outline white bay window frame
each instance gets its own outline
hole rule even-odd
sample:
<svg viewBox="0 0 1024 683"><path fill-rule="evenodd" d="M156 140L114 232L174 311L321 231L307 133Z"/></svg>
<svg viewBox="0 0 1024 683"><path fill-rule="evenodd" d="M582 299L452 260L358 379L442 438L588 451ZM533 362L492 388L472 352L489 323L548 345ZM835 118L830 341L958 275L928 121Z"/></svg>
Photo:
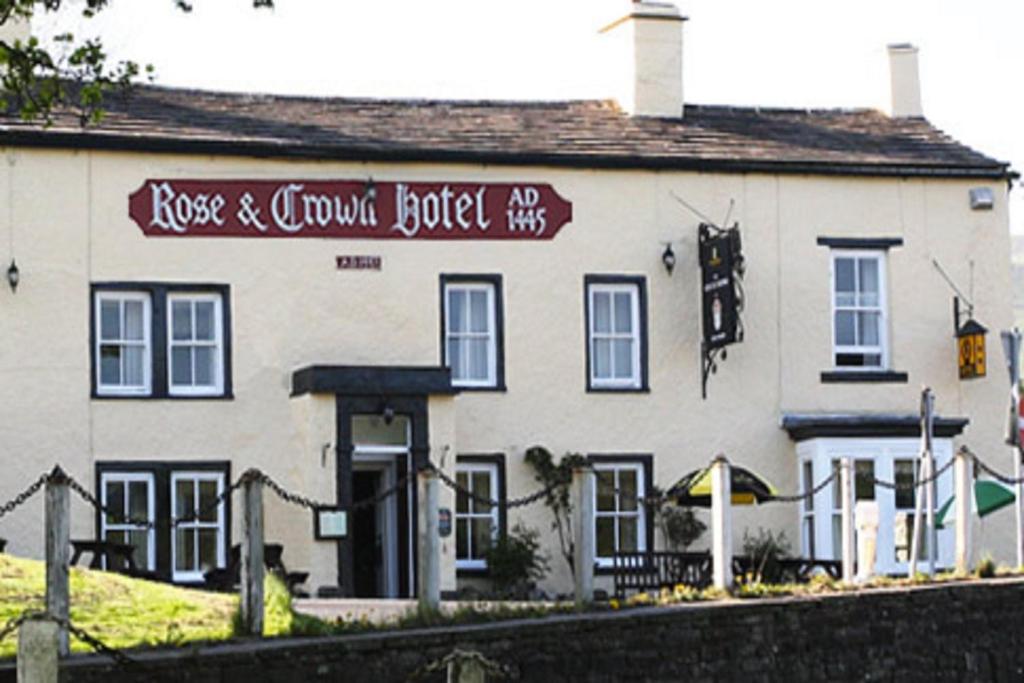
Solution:
<svg viewBox="0 0 1024 683"><path fill-rule="evenodd" d="M830 256L830 285L832 357L832 365L836 371L887 371L890 367L890 357L887 268L887 251L883 249L850 249L832 248ZM840 345L838 337L838 317L840 312L853 314L855 335L859 339L860 315L878 315L878 345L855 344L851 345ZM858 299L861 295L859 262L863 260L874 260L877 265L878 289L878 301L876 305L866 304ZM853 260L855 284L853 302L838 302L837 261L843 259ZM878 365L839 365L838 358L844 354L879 355Z"/></svg>
<svg viewBox="0 0 1024 683"><path fill-rule="evenodd" d="M820 483L832 473L833 462L849 456L853 461L870 459L874 464L874 477L885 482L894 482L894 461L911 459L918 466L920 453L920 438L839 438L825 437L805 440L797 444L797 454L800 471L804 471L804 463L811 463L814 484ZM897 512L895 490L875 485L875 499L879 509L879 526L877 540L876 571L880 574L898 575L907 573L907 562L896 561L895 529ZM842 559L833 552L841 545L833 536L834 487L840 486L838 480L834 480L814 496L813 507L817 513L813 517L814 546L818 559ZM954 538L952 528L938 530L938 568L950 567L953 563ZM934 438L933 449L937 468L942 468L953 456L952 438ZM940 506L953 495L952 471L947 471L937 479L936 505ZM802 534L802 554L808 558L811 549L805 534ZM927 558L917 564L923 570L927 569Z"/></svg>

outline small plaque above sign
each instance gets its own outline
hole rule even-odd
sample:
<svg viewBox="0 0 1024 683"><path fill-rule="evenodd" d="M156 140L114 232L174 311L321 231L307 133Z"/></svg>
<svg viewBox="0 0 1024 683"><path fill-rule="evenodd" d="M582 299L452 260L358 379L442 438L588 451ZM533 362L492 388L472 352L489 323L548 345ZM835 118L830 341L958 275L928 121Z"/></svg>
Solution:
<svg viewBox="0 0 1024 683"><path fill-rule="evenodd" d="M347 537L347 511L336 508L315 508L314 513L314 534L315 540L333 540Z"/></svg>
<svg viewBox="0 0 1024 683"><path fill-rule="evenodd" d="M379 256L369 256L341 255L336 257L336 265L338 270L381 270L382 266L382 258Z"/></svg>
<svg viewBox="0 0 1024 683"><path fill-rule="evenodd" d="M439 517L439 533L440 537L445 538L449 537L452 532L452 511L448 508L440 508L438 513Z"/></svg>
<svg viewBox="0 0 1024 683"><path fill-rule="evenodd" d="M347 238L352 239L516 240L551 240L572 217L572 204L561 197L549 184L537 183L423 182L368 182L364 180L239 180L149 179L129 197L129 215L147 237Z"/></svg>

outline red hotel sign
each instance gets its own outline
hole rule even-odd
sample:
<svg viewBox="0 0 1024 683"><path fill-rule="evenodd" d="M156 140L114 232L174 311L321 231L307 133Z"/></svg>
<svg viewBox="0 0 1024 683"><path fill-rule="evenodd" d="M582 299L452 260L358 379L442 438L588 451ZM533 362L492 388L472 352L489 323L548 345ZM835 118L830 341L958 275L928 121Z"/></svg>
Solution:
<svg viewBox="0 0 1024 683"><path fill-rule="evenodd" d="M382 239L551 239L572 218L572 206L547 184L513 183L379 182L369 191L366 181L280 180L149 180L129 197L129 214L147 236L190 237L304 237Z"/></svg>

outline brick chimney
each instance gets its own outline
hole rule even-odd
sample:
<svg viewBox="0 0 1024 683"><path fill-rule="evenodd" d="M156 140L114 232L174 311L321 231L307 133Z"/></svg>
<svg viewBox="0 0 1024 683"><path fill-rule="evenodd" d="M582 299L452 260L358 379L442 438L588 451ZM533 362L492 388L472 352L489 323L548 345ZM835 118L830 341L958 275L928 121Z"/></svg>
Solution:
<svg viewBox="0 0 1024 683"><path fill-rule="evenodd" d="M890 115L896 118L902 118L923 117L918 60L918 48L910 44L893 44L888 46L891 83L891 92Z"/></svg>
<svg viewBox="0 0 1024 683"><path fill-rule="evenodd" d="M601 33L607 35L616 43L616 53L620 61L619 80L616 95L620 105L631 115L640 116L681 118L683 114L683 88L682 69L683 23L686 19L673 4L649 0L633 1L630 13L602 29Z"/></svg>

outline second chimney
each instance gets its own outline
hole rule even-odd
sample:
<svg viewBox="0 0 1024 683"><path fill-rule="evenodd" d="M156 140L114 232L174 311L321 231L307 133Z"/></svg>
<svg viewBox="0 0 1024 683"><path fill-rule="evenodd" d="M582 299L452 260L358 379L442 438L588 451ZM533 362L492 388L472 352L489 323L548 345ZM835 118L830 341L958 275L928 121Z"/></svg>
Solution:
<svg viewBox="0 0 1024 683"><path fill-rule="evenodd" d="M888 50L890 66L891 92L890 116L900 118L923 117L918 60L918 48L910 44L893 44L888 46Z"/></svg>
<svg viewBox="0 0 1024 683"><path fill-rule="evenodd" d="M683 114L682 46L682 24L686 20L675 5L658 2L633 2L632 12L604 28L600 31L619 40L623 48L617 57L625 61L617 95L620 104L630 115L680 118Z"/></svg>

